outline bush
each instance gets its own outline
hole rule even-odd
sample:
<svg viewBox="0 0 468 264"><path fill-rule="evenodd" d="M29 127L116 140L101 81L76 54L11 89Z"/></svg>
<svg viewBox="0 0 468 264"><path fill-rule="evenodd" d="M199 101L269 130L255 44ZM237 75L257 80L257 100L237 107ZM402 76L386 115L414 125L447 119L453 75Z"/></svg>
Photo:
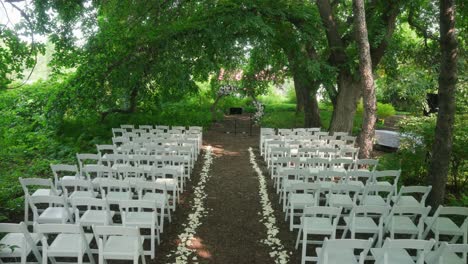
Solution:
<svg viewBox="0 0 468 264"><path fill-rule="evenodd" d="M396 114L396 111L392 104L388 104L379 102L377 102L377 117L381 119L385 119L386 118L392 116ZM356 113L360 115L362 115L364 110L363 107L363 103L364 102L360 101L357 106Z"/></svg>
<svg viewBox="0 0 468 264"><path fill-rule="evenodd" d="M432 146L434 142L436 118L434 115L428 117L409 117L402 120L400 124L402 134L407 136L401 140L400 148L398 154L402 162L402 184L426 184L426 176L431 156ZM450 168L447 188L454 195L458 197L466 191L468 176L466 160L468 153L468 115L464 114L458 114L455 119L452 156L450 158Z"/></svg>

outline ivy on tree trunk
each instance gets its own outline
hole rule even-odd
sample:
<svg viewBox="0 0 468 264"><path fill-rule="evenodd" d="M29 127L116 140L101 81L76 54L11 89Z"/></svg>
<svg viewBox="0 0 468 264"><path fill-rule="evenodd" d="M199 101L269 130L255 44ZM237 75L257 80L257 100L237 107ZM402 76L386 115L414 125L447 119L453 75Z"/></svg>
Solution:
<svg viewBox="0 0 468 264"><path fill-rule="evenodd" d="M452 152L453 134L455 111L455 97L457 77L457 66L458 44L456 39L455 22L455 0L440 0L440 36L441 64L439 76L439 86L438 90L439 100L439 108L435 132L435 140L432 149L432 156L428 172L429 183L433 186L432 191L429 197L429 204L435 209L444 202L446 184L449 171L450 158Z"/></svg>

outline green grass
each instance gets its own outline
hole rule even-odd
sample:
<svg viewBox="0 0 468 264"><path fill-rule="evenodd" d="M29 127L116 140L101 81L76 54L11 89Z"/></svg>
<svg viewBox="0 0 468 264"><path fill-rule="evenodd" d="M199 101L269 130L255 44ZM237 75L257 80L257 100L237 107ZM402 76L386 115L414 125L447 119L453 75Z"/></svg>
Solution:
<svg viewBox="0 0 468 264"><path fill-rule="evenodd" d="M266 105L265 110L265 114L261 122L262 127L281 128L287 128L304 127L304 114L302 113L296 114L296 105L289 103L283 103L281 104L276 104ZM319 108L320 108L320 116L323 129L328 130L329 126L332 116L333 108L329 105L321 104ZM354 120L353 134L356 134L360 131L362 123L362 113L357 113Z"/></svg>

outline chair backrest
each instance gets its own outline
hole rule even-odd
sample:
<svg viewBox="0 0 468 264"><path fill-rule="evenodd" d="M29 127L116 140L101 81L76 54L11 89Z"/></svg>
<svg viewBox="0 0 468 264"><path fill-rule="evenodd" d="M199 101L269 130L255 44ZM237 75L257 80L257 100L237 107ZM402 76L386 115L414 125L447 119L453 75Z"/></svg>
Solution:
<svg viewBox="0 0 468 264"><path fill-rule="evenodd" d="M105 197L106 191L108 192L111 191L130 192L130 185L128 181L113 179L102 179L99 183L100 188L102 197Z"/></svg>
<svg viewBox="0 0 468 264"><path fill-rule="evenodd" d="M353 216L354 217L358 217L362 215L365 216L372 215L374 218L377 214L382 221L383 221L388 214L389 214L391 207L389 206L365 206L361 205L359 206L354 206L350 214L350 222L352 223Z"/></svg>
<svg viewBox="0 0 468 264"><path fill-rule="evenodd" d="M89 164L100 164L101 160L101 156L99 154L81 153L77 153L76 155L80 172L83 172L84 165Z"/></svg>
<svg viewBox="0 0 468 264"><path fill-rule="evenodd" d="M401 170L385 170L383 171L374 171L374 180L375 182L392 180L393 182L394 183L390 183L395 187L395 193L397 193L397 186L399 178L401 174Z"/></svg>
<svg viewBox="0 0 468 264"><path fill-rule="evenodd" d="M317 217L319 216L331 218L338 218L338 220L340 216L342 211L342 207L338 207L318 206L307 206L304 208L303 215L306 216L312 216Z"/></svg>
<svg viewBox="0 0 468 264"><path fill-rule="evenodd" d="M318 179L321 181L332 181L337 180L340 182L345 182L347 177L346 172L342 171L324 170L319 170L318 173Z"/></svg>
<svg viewBox="0 0 468 264"><path fill-rule="evenodd" d="M135 182L135 186L136 190L138 193L139 199L142 199L144 193L148 192L157 193L161 193L166 194L167 192L167 187L165 182L147 181L146 182L142 181L140 182Z"/></svg>
<svg viewBox="0 0 468 264"><path fill-rule="evenodd" d="M113 145L96 145L97 150L99 155L102 156L105 154L114 154L116 151L116 147Z"/></svg>
<svg viewBox="0 0 468 264"><path fill-rule="evenodd" d="M120 166L116 168L115 168L114 172L117 174L119 179L136 178L140 178L143 176L144 172L144 171L142 168L133 166Z"/></svg>
<svg viewBox="0 0 468 264"><path fill-rule="evenodd" d="M379 161L380 160L374 159L358 159L355 161L355 165L353 169L357 170L360 169L364 169L364 168L370 171L375 171L378 165Z"/></svg>
<svg viewBox="0 0 468 264"><path fill-rule="evenodd" d="M358 256L354 256L354 260L349 260L349 263L356 263L363 264L373 243L373 239L369 238L368 240L354 239L333 239L329 240L327 236L323 243L323 245L318 256L317 264L336 264L329 261L329 253L336 254L338 250L352 250L354 255L354 250L360 250L361 252Z"/></svg>
<svg viewBox="0 0 468 264"><path fill-rule="evenodd" d="M32 187L46 187L46 188L51 190L51 194L57 194L57 191L51 179L35 178L24 178L20 177L19 180L25 194L25 195L30 194L29 188Z"/></svg>
<svg viewBox="0 0 468 264"><path fill-rule="evenodd" d="M125 129L119 128L112 128L112 133L114 138L115 137L122 136L126 131Z"/></svg>
<svg viewBox="0 0 468 264"><path fill-rule="evenodd" d="M32 238L30 233L28 230L27 225L23 222L19 222L21 223L0 223L0 234L5 233L14 233L23 234L25 243L27 243L30 247L30 248L38 262L40 264L42 263L42 258L36 245L36 244ZM6 247L11 247L11 253L15 252L14 251L14 248L18 246L19 245L2 245ZM2 253L3 257L8 257L4 255L4 254L9 251L4 250L0 250Z"/></svg>
<svg viewBox="0 0 468 264"><path fill-rule="evenodd" d="M61 182L61 186L64 193L66 197L69 197L69 189L72 189L72 193L74 191L83 191L81 190L88 191L92 197L96 196L94 194L93 188L94 189L92 182L90 180L80 179L63 179Z"/></svg>
<svg viewBox="0 0 468 264"><path fill-rule="evenodd" d="M362 191L362 187L357 185L344 183L338 183L333 185L332 185L329 191L330 193L343 194L347 194L352 197L356 198L358 194ZM354 202L356 202L356 199L353 199Z"/></svg>
<svg viewBox="0 0 468 264"><path fill-rule="evenodd" d="M380 195L385 200L387 205L390 205L391 199L394 193L394 186L384 185L373 184L371 183L366 185L363 192L363 196L362 201L365 201L368 196L376 195Z"/></svg>
<svg viewBox="0 0 468 264"><path fill-rule="evenodd" d="M440 264L453 263L451 261L458 261L455 263L467 263L466 256L468 252L468 244L450 244L446 242L442 242L441 244L435 251L431 258L426 258L426 264ZM462 254L462 257L458 256L458 254Z"/></svg>
<svg viewBox="0 0 468 264"><path fill-rule="evenodd" d="M382 248L384 251L383 259L384 257L383 263L388 264L388 254L394 254L395 251L391 249L402 249L406 250L410 249L417 250L418 252L415 264L423 264L424 262L425 255L431 250L434 245L436 241L434 239L428 240L406 239L398 239L394 240L387 238Z"/></svg>
<svg viewBox="0 0 468 264"><path fill-rule="evenodd" d="M347 172L348 180L353 181L360 181L364 183L364 184L369 183L371 182L373 175L373 173L368 171L360 171L348 170Z"/></svg>
<svg viewBox="0 0 468 264"><path fill-rule="evenodd" d="M402 196L413 195L418 195L419 193L420 202L422 206L425 206L425 201L429 194L432 188L432 186L402 186L399 193L398 194L395 203L397 205Z"/></svg>
<svg viewBox="0 0 468 264"><path fill-rule="evenodd" d="M111 168L108 167L103 165L97 164L90 164L84 166L83 171L85 174L88 180L92 180L96 178L111 178L112 176L112 172Z"/></svg>
<svg viewBox="0 0 468 264"><path fill-rule="evenodd" d="M354 162L352 161L354 160L343 158L335 158L330 160L330 170L336 169L337 168L341 168L349 170L352 166Z"/></svg>
<svg viewBox="0 0 468 264"><path fill-rule="evenodd" d="M34 229L37 233L44 234L57 234L61 233L68 234L84 234L82 227L78 224L42 224L34 223Z"/></svg>
<svg viewBox="0 0 468 264"><path fill-rule="evenodd" d="M79 171L77 166L76 165L60 164L51 164L50 166L54 176L56 182L58 182L60 177L67 176L77 176L79 175ZM66 175L62 175L62 171L64 174Z"/></svg>
<svg viewBox="0 0 468 264"><path fill-rule="evenodd" d="M125 130L130 131L134 129L134 125L126 124L122 124L119 126L123 129L127 129Z"/></svg>

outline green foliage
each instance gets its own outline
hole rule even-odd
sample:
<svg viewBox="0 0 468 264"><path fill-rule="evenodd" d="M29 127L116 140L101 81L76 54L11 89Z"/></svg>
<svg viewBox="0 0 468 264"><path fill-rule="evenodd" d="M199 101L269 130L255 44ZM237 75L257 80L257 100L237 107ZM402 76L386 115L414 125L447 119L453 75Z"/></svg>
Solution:
<svg viewBox="0 0 468 264"><path fill-rule="evenodd" d="M396 114L396 111L392 105L393 104L387 104L379 102L377 102L377 117L381 119L384 119L388 117L392 116ZM360 101L357 107L357 111L356 109L357 114L363 115L362 114L364 110L362 101Z"/></svg>
<svg viewBox="0 0 468 264"><path fill-rule="evenodd" d="M432 146L434 143L434 138L436 118L435 116L428 117L408 117L401 121L401 133L406 136L402 141L398 153L402 163L402 184L421 184L425 183L428 165L431 156ZM466 191L466 187L468 182L468 170L466 160L468 156L468 120L465 113L460 115L456 115L454 129L453 148L450 160L450 168L448 186L454 195L458 197L462 192Z"/></svg>

